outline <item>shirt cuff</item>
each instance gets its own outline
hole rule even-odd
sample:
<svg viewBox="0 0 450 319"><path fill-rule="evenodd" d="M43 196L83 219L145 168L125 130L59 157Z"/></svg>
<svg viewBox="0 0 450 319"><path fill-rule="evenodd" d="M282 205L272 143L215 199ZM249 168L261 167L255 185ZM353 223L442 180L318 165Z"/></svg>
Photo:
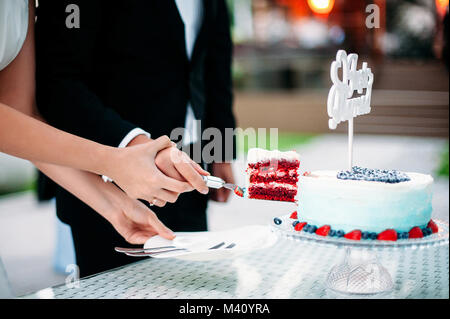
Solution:
<svg viewBox="0 0 450 319"><path fill-rule="evenodd" d="M147 132L143 130L140 128L136 128L132 130L122 139L122 140L119 145L118 148L123 148L127 147L130 142L135 138L140 135L144 135L148 137L149 138L151 138L151 135ZM102 178L104 182L112 182L113 180L108 177L103 175Z"/></svg>

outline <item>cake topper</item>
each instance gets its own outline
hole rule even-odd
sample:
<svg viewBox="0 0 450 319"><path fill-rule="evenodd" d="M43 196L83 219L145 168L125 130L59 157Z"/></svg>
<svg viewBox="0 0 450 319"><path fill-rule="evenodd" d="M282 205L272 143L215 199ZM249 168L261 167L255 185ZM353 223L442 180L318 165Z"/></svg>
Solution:
<svg viewBox="0 0 450 319"><path fill-rule="evenodd" d="M330 117L329 122L329 128L334 130L340 122L348 121L348 141L349 147L348 151L349 159L349 168L351 171L353 164L353 117L370 113L371 109L370 104L371 100L372 86L374 78L370 68L367 67L367 63L363 61L362 69L357 70L358 54L353 54L347 55L346 51L340 49L336 55L336 60L332 62L331 67L330 74L333 85L330 90L327 103L327 110ZM338 72L341 67L342 71L342 81L339 77ZM355 90L358 96L354 97Z"/></svg>

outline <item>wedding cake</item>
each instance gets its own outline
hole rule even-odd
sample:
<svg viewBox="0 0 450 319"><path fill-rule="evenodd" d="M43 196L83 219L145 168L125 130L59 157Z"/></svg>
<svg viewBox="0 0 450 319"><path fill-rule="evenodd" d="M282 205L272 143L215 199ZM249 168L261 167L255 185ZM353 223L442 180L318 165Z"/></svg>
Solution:
<svg viewBox="0 0 450 319"><path fill-rule="evenodd" d="M295 230L313 232L319 235L343 237L356 240L368 239L392 240L423 237L438 231L437 227L431 219L432 207L432 190L433 178L429 175L411 172L406 173L395 171L366 169L355 167L350 171L339 172L335 171L316 171L302 175L299 180L299 205L295 215L291 216L294 220L292 224Z"/></svg>

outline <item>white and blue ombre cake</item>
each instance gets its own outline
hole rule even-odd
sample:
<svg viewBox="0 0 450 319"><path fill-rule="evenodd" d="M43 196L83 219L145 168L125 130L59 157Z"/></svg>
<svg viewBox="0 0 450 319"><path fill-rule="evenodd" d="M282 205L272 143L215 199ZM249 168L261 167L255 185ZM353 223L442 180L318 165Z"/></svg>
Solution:
<svg viewBox="0 0 450 319"><path fill-rule="evenodd" d="M333 230L340 230L346 233L356 230L372 233L380 233L388 229L392 229L399 233L408 232L414 227L425 228L430 221L432 210L432 190L433 178L429 175L414 173L405 173L394 171L369 170L369 172L364 171L355 177L352 172L322 171L315 171L301 176L299 180L299 196L298 219L303 222L320 227L328 224Z"/></svg>

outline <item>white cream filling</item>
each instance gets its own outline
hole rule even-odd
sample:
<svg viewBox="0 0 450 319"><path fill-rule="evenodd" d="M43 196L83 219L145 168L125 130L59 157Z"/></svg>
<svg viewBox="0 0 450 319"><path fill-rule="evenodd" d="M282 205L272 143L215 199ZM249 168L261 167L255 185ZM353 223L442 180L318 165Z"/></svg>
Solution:
<svg viewBox="0 0 450 319"><path fill-rule="evenodd" d="M259 148L253 148L248 151L247 159L248 163L254 163L271 160L281 160L281 159L294 161L295 160L300 160L299 154L297 152L293 151L282 152L278 150L271 151Z"/></svg>
<svg viewBox="0 0 450 319"><path fill-rule="evenodd" d="M249 168L247 170L247 174L250 175L257 173L256 174L263 177L283 177L287 175L287 174L292 177L296 175L297 169L290 169L286 171L278 171L271 168L270 169L261 171L262 170Z"/></svg>
<svg viewBox="0 0 450 319"><path fill-rule="evenodd" d="M250 187L255 186L255 187L268 188L274 188L278 187L283 188L290 190L297 190L297 186L295 185L284 183L271 182L267 183L250 183Z"/></svg>

